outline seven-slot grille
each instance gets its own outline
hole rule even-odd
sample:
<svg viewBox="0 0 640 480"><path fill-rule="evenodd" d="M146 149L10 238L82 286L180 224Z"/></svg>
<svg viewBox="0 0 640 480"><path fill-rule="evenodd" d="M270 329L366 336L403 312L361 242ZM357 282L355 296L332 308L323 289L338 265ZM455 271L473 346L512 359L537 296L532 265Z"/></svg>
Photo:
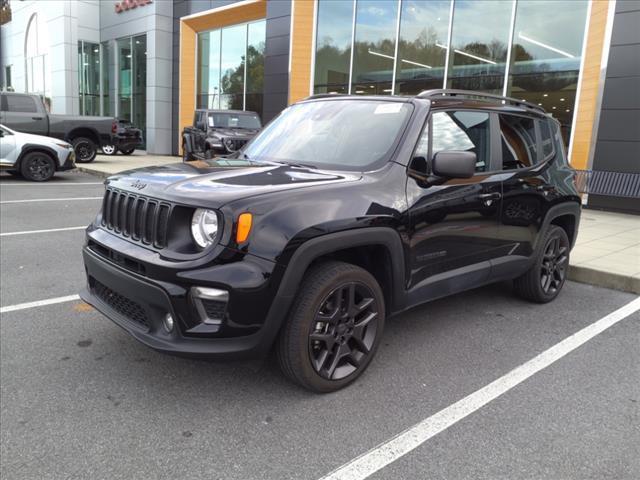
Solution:
<svg viewBox="0 0 640 480"><path fill-rule="evenodd" d="M167 247L167 237L169 218L171 210L171 205L160 201L112 189L107 189L103 201L102 226L132 240L159 248Z"/></svg>

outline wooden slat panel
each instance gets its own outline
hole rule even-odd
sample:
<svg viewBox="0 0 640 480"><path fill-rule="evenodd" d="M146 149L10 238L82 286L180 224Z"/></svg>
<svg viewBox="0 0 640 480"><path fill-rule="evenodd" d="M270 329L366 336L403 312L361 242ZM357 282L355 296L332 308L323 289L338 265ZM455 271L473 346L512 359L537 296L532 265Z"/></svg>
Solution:
<svg viewBox="0 0 640 480"><path fill-rule="evenodd" d="M289 79L289 103L293 103L309 96L310 92L311 70L313 39L314 4L316 0L294 0L292 29L291 36L292 40L291 57L291 69Z"/></svg>
<svg viewBox="0 0 640 480"><path fill-rule="evenodd" d="M592 2L585 52L585 58L582 75L578 104L576 108L576 121L570 162L575 169L584 169L588 168L588 162L591 139L594 132L594 121L596 114L597 102L600 85L601 62L609 5L609 1L598 0Z"/></svg>

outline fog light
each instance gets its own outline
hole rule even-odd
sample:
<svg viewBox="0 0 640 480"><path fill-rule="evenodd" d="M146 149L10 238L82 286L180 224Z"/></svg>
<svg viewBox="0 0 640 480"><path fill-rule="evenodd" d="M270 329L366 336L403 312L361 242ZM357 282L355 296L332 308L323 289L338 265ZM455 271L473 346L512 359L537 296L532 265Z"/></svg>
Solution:
<svg viewBox="0 0 640 480"><path fill-rule="evenodd" d="M174 326L174 320L171 314L168 313L164 318L163 321L163 325L166 331L169 333L173 330Z"/></svg>

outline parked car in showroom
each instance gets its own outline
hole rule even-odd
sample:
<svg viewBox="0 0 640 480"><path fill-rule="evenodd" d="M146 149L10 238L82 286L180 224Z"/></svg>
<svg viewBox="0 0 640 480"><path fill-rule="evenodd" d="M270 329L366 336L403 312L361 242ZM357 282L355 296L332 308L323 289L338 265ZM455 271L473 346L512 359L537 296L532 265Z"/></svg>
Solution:
<svg viewBox="0 0 640 480"><path fill-rule="evenodd" d="M73 145L77 163L88 163L95 159L98 149L106 145L113 145L119 148L118 125L117 119L110 117L63 115L49 114L40 95L8 92L0 92L0 123L16 131L37 135L43 135L63 140ZM127 148L131 148L132 143L127 140ZM141 136L137 144L143 143Z"/></svg>
<svg viewBox="0 0 640 480"><path fill-rule="evenodd" d="M75 155L72 145L60 140L44 136L34 135L17 132L3 125L0 125L0 169L15 175L21 175L28 180L40 182L50 180L54 175L56 171L66 171L75 168Z"/></svg>
<svg viewBox="0 0 640 480"><path fill-rule="evenodd" d="M260 131L262 125L257 113L249 111L196 109L192 126L185 127L182 134L183 161L188 161L194 159L208 159L214 156L230 154L240 149Z"/></svg>
<svg viewBox="0 0 640 480"><path fill-rule="evenodd" d="M538 304L554 300L564 285L580 219L580 203L573 170L568 164L558 122L538 106L511 98L457 90L434 90L412 97L319 95L288 107L240 151L226 157L121 172L107 179L102 209L87 230L83 254L88 283L81 297L143 343L159 351L189 356L220 357L261 356L275 346L282 370L293 381L315 392L330 392L350 384L368 367L380 343L386 319L423 303L491 283L512 279L515 294Z"/></svg>
<svg viewBox="0 0 640 480"><path fill-rule="evenodd" d="M115 155L119 152L125 155L130 155L144 142L141 129L135 128L131 122L120 119L117 123L117 128L113 137L115 140L115 144L106 145L102 145L101 149L103 154L108 155Z"/></svg>

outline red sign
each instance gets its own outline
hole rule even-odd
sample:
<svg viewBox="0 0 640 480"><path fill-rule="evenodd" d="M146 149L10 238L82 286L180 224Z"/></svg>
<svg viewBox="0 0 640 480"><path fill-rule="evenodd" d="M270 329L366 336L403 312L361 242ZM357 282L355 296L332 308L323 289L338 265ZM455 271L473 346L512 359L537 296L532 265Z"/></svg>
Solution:
<svg viewBox="0 0 640 480"><path fill-rule="evenodd" d="M150 4L154 0L123 0L115 4L115 12L118 13L132 9L133 9L139 6L144 6Z"/></svg>

